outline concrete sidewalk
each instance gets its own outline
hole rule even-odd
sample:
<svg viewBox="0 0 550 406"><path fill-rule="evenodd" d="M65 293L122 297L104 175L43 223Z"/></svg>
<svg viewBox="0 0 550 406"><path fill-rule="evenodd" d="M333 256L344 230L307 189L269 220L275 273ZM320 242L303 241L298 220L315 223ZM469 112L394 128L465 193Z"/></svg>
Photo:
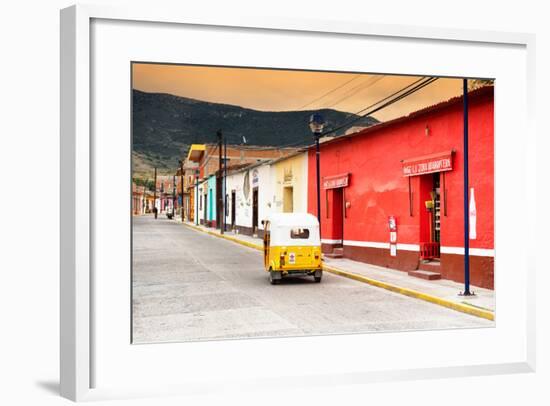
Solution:
<svg viewBox="0 0 550 406"><path fill-rule="evenodd" d="M492 290L471 286L470 290L474 292L476 296L464 297L458 294L464 290L464 285L450 280L426 280L410 276L406 272L377 266L344 258L331 258L323 257L323 264L326 271L396 292L484 318L494 321L495 305L495 292ZM183 223L186 225L215 236L227 239L258 250L263 250L262 239L226 231L222 236L220 230L197 225L190 223Z"/></svg>

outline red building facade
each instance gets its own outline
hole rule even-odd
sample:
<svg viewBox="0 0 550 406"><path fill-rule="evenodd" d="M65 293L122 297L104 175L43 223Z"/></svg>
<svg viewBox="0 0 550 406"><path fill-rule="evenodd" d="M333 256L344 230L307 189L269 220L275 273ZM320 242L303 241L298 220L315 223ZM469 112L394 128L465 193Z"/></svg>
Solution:
<svg viewBox="0 0 550 406"><path fill-rule="evenodd" d="M415 271L428 260L442 278L462 282L464 277L463 138L463 99L459 97L352 134L336 138L321 144L321 230L324 253L330 253L336 248L343 248L343 257L405 271ZM469 170L470 202L470 280L473 285L493 289L494 279L494 110L493 87L485 87L469 92ZM317 214L316 177L310 175L308 187L308 211ZM309 149L309 174L316 174L314 149Z"/></svg>

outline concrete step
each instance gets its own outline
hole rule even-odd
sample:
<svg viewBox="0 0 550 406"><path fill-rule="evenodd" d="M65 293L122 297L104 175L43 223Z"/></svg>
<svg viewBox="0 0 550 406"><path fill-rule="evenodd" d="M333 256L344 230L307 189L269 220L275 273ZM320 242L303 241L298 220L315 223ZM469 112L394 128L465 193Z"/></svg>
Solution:
<svg viewBox="0 0 550 406"><path fill-rule="evenodd" d="M408 274L410 276L416 277L428 280L436 280L441 279L441 273L422 270L417 270L413 271L409 271Z"/></svg>
<svg viewBox="0 0 550 406"><path fill-rule="evenodd" d="M441 266L440 261L436 260L434 260L427 262L423 262L421 261L418 267L419 270L427 271L432 272L439 272Z"/></svg>
<svg viewBox="0 0 550 406"><path fill-rule="evenodd" d="M335 247L337 248L333 248L331 253L327 253L323 254L325 256L331 258L342 258L343 256L343 251L344 253L343 247Z"/></svg>

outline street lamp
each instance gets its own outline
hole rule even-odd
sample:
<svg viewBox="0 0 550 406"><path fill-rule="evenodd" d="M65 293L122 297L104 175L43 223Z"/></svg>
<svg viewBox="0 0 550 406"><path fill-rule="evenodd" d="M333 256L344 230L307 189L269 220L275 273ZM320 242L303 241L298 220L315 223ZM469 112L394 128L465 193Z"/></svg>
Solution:
<svg viewBox="0 0 550 406"><path fill-rule="evenodd" d="M323 128L325 124L325 121L322 115L318 113L315 113L310 116L309 125L312 132L314 136L316 147L316 171L317 193L317 215L318 221L320 226L320 168L320 143L319 141L322 134Z"/></svg>

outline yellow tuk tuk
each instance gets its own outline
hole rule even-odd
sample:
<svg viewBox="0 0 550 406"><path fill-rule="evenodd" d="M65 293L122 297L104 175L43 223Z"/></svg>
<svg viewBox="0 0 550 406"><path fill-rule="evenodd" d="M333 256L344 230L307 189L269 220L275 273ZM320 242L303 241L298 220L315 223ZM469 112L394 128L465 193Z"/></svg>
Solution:
<svg viewBox="0 0 550 406"><path fill-rule="evenodd" d="M297 276L313 276L316 283L322 280L321 245L318 220L315 216L305 213L276 213L263 220L264 230L263 246L264 250L264 263L265 269L269 274L270 284L278 284L283 277L288 275Z"/></svg>

